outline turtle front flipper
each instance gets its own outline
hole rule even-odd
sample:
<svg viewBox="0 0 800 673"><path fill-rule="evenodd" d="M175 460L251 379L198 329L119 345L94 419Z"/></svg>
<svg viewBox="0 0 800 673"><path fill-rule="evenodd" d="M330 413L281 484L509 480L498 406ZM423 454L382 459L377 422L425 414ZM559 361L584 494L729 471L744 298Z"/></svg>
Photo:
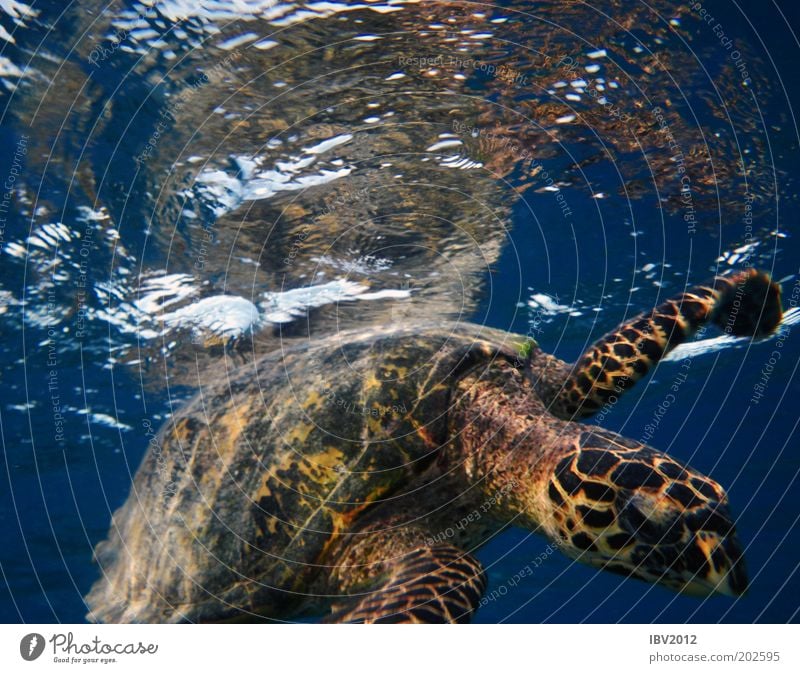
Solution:
<svg viewBox="0 0 800 673"><path fill-rule="evenodd" d="M354 623L461 623L469 621L486 588L484 572L479 562L468 554L449 544L429 547L419 547L393 561L386 563L386 569L375 578L369 591L348 604L335 609L329 621Z"/></svg>
<svg viewBox="0 0 800 673"><path fill-rule="evenodd" d="M779 286L765 274L751 268L728 276L718 276L703 284L693 287L661 304L648 313L642 314L625 323L593 344L574 365L567 365L551 357L539 358L533 371L535 388L554 415L567 420L584 418L594 414L629 388L649 371L660 359L710 321L728 334L757 338L769 334L781 323L782 315Z"/></svg>

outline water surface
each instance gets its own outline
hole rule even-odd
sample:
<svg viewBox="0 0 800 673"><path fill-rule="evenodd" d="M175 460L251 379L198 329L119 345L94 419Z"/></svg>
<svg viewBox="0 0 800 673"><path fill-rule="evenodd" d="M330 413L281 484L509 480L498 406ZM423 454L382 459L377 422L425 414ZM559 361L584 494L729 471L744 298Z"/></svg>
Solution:
<svg viewBox="0 0 800 673"><path fill-rule="evenodd" d="M704 2L713 24L685 3L435 2L294 3L166 0L106 4L87 0L76 4L0 2L0 98L4 152L0 266L0 415L6 474L1 494L0 617L8 621L81 621L86 610L81 598L98 575L90 555L124 498L148 442L148 428L157 427L205 380L273 349L353 327L436 316L533 334L546 349L570 360L617 323L710 274L745 265L763 267L783 282L787 309L798 279L797 217L796 38L794 9L739 10L732 2ZM798 501L796 334L785 327L779 362L769 373L760 398L753 397L777 343L704 342L692 350L691 373L648 441L690 463L728 487L753 582L745 598L699 600L591 570L554 554L514 588L506 583L547 547L544 539L518 530L504 531L480 552L497 597L478 613L476 621L789 621L797 617ZM680 369L680 361L665 362L601 422L636 439L646 431Z"/></svg>

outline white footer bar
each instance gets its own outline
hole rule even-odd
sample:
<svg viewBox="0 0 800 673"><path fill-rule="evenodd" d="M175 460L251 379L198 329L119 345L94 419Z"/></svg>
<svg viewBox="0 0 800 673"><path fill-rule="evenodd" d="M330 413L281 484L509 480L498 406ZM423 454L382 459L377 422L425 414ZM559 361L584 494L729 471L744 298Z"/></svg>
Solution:
<svg viewBox="0 0 800 673"><path fill-rule="evenodd" d="M132 625L110 626L44 625L0 625L0 670L7 671L83 670L204 672L218 670L224 673L267 673L273 671L292 673L353 673L366 670L409 673L436 671L459 672L501 672L582 671L623 673L629 671L732 671L800 671L800 627L793 625L543 625L398 626L278 625Z"/></svg>

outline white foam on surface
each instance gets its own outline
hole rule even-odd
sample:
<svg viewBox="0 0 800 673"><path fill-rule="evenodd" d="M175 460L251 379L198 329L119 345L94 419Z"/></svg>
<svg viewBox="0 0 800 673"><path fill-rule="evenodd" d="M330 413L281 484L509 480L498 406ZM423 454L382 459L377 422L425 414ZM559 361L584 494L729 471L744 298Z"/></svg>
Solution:
<svg viewBox="0 0 800 673"><path fill-rule="evenodd" d="M327 139L314 146L304 149L303 151L308 154L319 155L333 148L351 141L353 138L353 134L342 134L328 139Z"/></svg>
<svg viewBox="0 0 800 673"><path fill-rule="evenodd" d="M177 329L189 329L202 336L214 336L226 339L237 338L271 324L284 324L303 316L311 309L338 302L358 300L403 299L411 296L408 290L387 289L370 292L368 285L343 279L333 280L325 283L278 292L263 292L257 305L244 297L226 294L214 295L184 303L200 290L191 277L179 273L147 281L142 285L148 291L134 303L121 303L112 311L97 311L97 317L115 325L121 332L135 332L143 339L162 338ZM174 307L171 311L164 312L165 307Z"/></svg>
<svg viewBox="0 0 800 673"><path fill-rule="evenodd" d="M192 276L185 274L168 274L146 279L141 285L139 298L132 303L142 313L148 315L155 315L161 310L184 300L196 294L199 290Z"/></svg>
<svg viewBox="0 0 800 673"><path fill-rule="evenodd" d="M252 32L248 32L228 39L218 44L218 47L224 50L233 50L250 42L257 40L260 36Z"/></svg>
<svg viewBox="0 0 800 673"><path fill-rule="evenodd" d="M573 317L579 317L583 313L574 306L565 305L558 303L557 297L555 298L547 294L541 293L534 293L530 298L527 305L537 313L548 316L553 316L561 314L567 314Z"/></svg>
<svg viewBox="0 0 800 673"><path fill-rule="evenodd" d="M85 415L89 417L90 422L107 427L124 431L129 431L133 429L132 427L107 414L92 412L88 408L77 410L78 415Z"/></svg>
<svg viewBox="0 0 800 673"><path fill-rule="evenodd" d="M426 152L435 152L444 149L452 147L457 147L463 144L460 140L454 139L446 139L438 142L426 148Z"/></svg>
<svg viewBox="0 0 800 673"><path fill-rule="evenodd" d="M392 265L392 260L385 258L377 257L373 255L363 255L350 259L340 259L324 255L323 256L312 258L312 261L320 265L331 267L348 274L354 274L369 275L390 269Z"/></svg>
<svg viewBox="0 0 800 673"><path fill-rule="evenodd" d="M382 14L398 11L402 8L398 5L414 3L418 0L390 0L384 3L377 2L361 3L327 2L315 2L304 4L273 0L186 0L141 0L140 6L155 8L171 22L199 19L211 25L205 27L210 30L220 24L236 20L246 21L265 20L277 26L288 26L311 19L324 18L340 13L366 9ZM122 14L122 18L128 18L136 12L129 10ZM15 0L2 0L7 3Z"/></svg>
<svg viewBox="0 0 800 673"><path fill-rule="evenodd" d="M248 300L242 297L231 295L217 295L202 299L169 313L160 316L160 320L168 327L190 328L197 332L207 332L223 338L234 338L250 332L260 321L260 315L256 306Z"/></svg>
<svg viewBox="0 0 800 673"><path fill-rule="evenodd" d="M199 173L196 179L195 193L209 205L214 214L219 217L233 211L244 202L270 198L280 192L301 190L314 186L328 183L349 175L353 168L345 167L334 170L322 169L315 173L309 173L305 170L317 161L317 157L329 150L350 140L352 136L342 135L304 149L307 156L295 158L289 161L277 162L274 168L259 170L264 160L258 157L238 156L231 158L239 169L235 176L221 169L206 168Z"/></svg>
<svg viewBox="0 0 800 673"><path fill-rule="evenodd" d="M269 292L263 293L263 299L260 303L262 314L261 318L264 322L277 324L290 322L303 315L310 309L332 303L356 299L361 294L368 290L368 286L346 280L335 280L324 284L294 289L283 292Z"/></svg>
<svg viewBox="0 0 800 673"><path fill-rule="evenodd" d="M707 355L729 348L739 348L744 347L751 343L751 339L744 337L734 337L727 334L714 337L680 344L667 355L661 361L678 361L688 358ZM780 335L786 335L792 326L800 322L800 308L790 308L785 314L780 326L772 335L761 340L762 342L774 340Z"/></svg>

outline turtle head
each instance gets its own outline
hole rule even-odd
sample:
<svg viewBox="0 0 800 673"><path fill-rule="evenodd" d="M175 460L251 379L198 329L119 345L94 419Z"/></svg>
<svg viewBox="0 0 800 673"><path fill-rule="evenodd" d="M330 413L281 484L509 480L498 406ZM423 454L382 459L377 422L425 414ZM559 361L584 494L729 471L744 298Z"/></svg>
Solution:
<svg viewBox="0 0 800 673"><path fill-rule="evenodd" d="M743 595L748 585L742 553L724 491L717 483L651 448L597 428L581 433L577 449L560 458L548 483L546 499L551 506L552 517L543 526L567 555L596 567L659 584L680 592L702 596L718 593L733 596Z"/></svg>
<svg viewBox="0 0 800 673"><path fill-rule="evenodd" d="M563 421L544 413L544 408L514 368L498 365L499 375L468 382L457 413L458 441L451 444L468 480L490 494L496 518L546 534L562 552L584 563L695 595L725 594L733 596L742 595L748 586L742 551L737 539L725 492L719 484L651 447L598 427Z"/></svg>

